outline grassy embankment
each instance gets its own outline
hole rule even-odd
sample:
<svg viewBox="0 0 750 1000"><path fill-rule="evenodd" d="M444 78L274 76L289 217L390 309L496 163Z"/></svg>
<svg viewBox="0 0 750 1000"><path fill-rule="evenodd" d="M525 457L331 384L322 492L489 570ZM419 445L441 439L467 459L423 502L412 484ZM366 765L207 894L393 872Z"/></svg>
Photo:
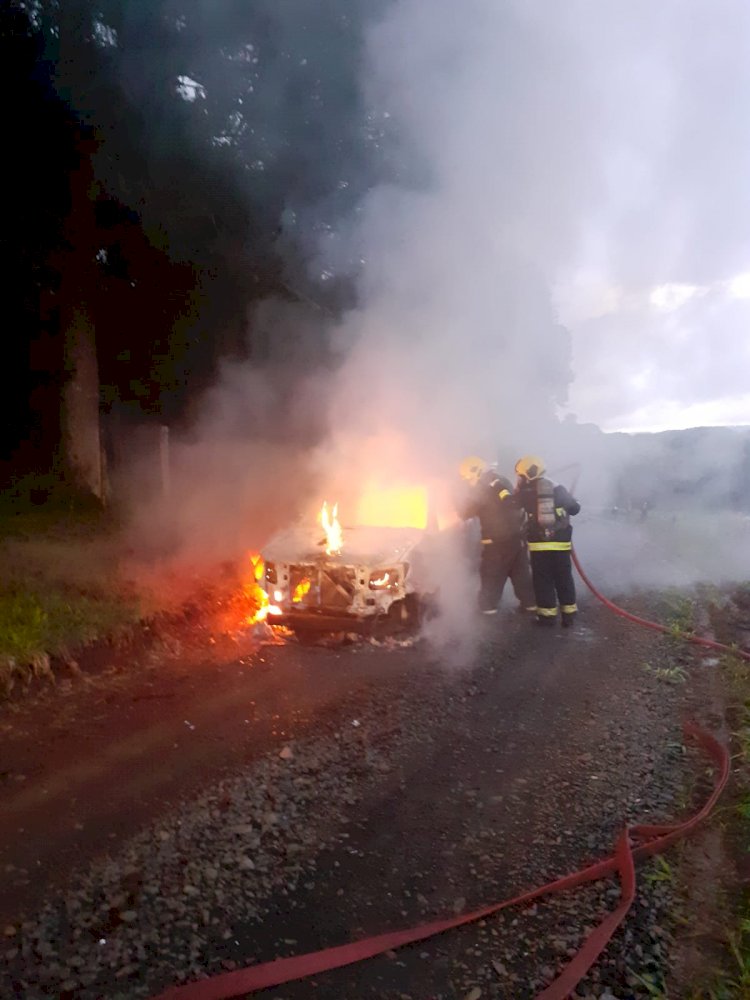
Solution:
<svg viewBox="0 0 750 1000"><path fill-rule="evenodd" d="M737 891L732 905L727 907L726 948L730 958L729 971L718 974L713 990L709 995L712 1000L721 1000L750 997L750 663L727 654L722 661L723 674L726 680L729 698L729 713L732 732L732 784L730 802L724 817L725 837L734 861ZM734 589L730 599L714 610L723 634L718 637L746 646L750 622L750 582Z"/></svg>
<svg viewBox="0 0 750 1000"><path fill-rule="evenodd" d="M5 696L19 683L26 683L35 676L51 675L54 658L71 659L84 647L99 639L116 635L140 617L139 598L118 578L119 546L117 526L112 517L95 503L70 494L50 493L38 505L33 490L18 488L0 495L0 697Z"/></svg>
<svg viewBox="0 0 750 1000"><path fill-rule="evenodd" d="M674 935L669 966L638 977L640 985L653 1000L750 1000L750 675L747 662L731 654L709 657L704 668L716 670L717 688L721 690L731 727L732 779L721 803L703 828L645 866L644 881L669 884L672 896L671 929ZM739 587L721 589L706 585L686 591L673 588L660 594L660 610L654 617L668 625L671 632L655 642L653 662L644 663L642 668L667 685L690 684L691 655L683 640L698 629L700 608L707 610L719 641L745 646L744 638L750 624L750 583ZM712 774L709 768L686 788L679 812L689 814L704 797ZM701 692L709 711L718 711L705 690Z"/></svg>
<svg viewBox="0 0 750 1000"><path fill-rule="evenodd" d="M747 662L729 653L713 659L713 669L717 670L731 732L731 781L721 803L708 824L709 831L701 848L693 852L685 867L682 848L677 847L676 887L685 904L674 917L682 927L684 969L678 994L653 983L649 995L661 1000L750 1000L750 673ZM717 638L730 646L745 647L750 615L750 583L732 588L702 587L702 602L707 608ZM673 621L673 640L691 629L690 613L685 605ZM718 835L712 838L711 829Z"/></svg>

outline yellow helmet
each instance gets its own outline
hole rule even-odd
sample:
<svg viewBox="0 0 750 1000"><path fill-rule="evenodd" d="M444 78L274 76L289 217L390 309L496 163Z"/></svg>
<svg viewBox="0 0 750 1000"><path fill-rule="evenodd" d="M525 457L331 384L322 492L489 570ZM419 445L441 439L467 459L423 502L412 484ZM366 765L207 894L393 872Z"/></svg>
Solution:
<svg viewBox="0 0 750 1000"><path fill-rule="evenodd" d="M533 481L541 477L545 473L545 468L543 460L537 456L528 455L519 459L515 466L515 471L517 475L522 477L529 481Z"/></svg>
<svg viewBox="0 0 750 1000"><path fill-rule="evenodd" d="M477 484L487 467L487 463L482 459L476 456L470 456L462 461L459 468L459 473L462 478L473 485Z"/></svg>

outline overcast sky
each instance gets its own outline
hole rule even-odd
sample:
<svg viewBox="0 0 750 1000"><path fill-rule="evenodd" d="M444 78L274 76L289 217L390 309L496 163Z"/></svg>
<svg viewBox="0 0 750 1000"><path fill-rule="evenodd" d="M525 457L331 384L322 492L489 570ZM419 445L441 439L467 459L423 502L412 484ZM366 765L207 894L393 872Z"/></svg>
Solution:
<svg viewBox="0 0 750 1000"><path fill-rule="evenodd" d="M558 307L572 334L576 378L571 387L568 411L575 413L580 421L593 421L606 430L657 430L697 426L750 424L750 273L707 285L669 284L633 291L583 274L577 280L558 288Z"/></svg>
<svg viewBox="0 0 750 1000"><path fill-rule="evenodd" d="M750 424L750 273L742 273L704 285L672 283L630 290L582 272L577 279L558 287L557 301L561 316L572 332L576 378L571 387L568 411L575 413L580 421L593 421L606 430L657 430L709 425Z"/></svg>
<svg viewBox="0 0 750 1000"><path fill-rule="evenodd" d="M570 391L570 409L582 420L596 422L606 429L656 429L712 424L750 423L750 54L750 5L742 0L721 0L717 3L668 1L660 4L640 3L566 4L569 27L576 17L586 26L577 37L583 85L607 123L590 149L601 165L596 175L605 182L598 205L581 205L586 228L573 246L569 265L559 262L554 271L555 297L561 320L573 333L575 380Z"/></svg>
<svg viewBox="0 0 750 1000"><path fill-rule="evenodd" d="M360 341L346 375L345 397L375 399L362 421L371 425L374 411L396 413L395 373L403 372L400 395L418 397L434 438L479 441L482 427L520 427L524 440L534 438L533 418L518 415L524 402L541 412L555 373L564 381L569 362L555 320L571 331L573 379L564 412L608 430L654 430L710 424L750 424L750 5L747 0L565 0L465 0L395 0L385 20L370 34L368 92L373 112L393 121L403 152L427 183L373 190L349 228L365 266L360 312L350 324ZM442 406L436 413L426 405L439 385ZM383 344L385 329L399 332L394 350ZM398 412L415 427L416 416Z"/></svg>

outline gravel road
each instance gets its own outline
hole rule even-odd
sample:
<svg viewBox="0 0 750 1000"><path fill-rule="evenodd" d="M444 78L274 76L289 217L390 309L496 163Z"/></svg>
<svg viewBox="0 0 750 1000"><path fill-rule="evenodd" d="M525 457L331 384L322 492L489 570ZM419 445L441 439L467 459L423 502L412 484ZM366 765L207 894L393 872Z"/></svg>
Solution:
<svg viewBox="0 0 750 1000"><path fill-rule="evenodd" d="M686 809L698 763L682 745L680 719L686 708L710 725L718 722L704 694L711 667L694 653L677 653L667 640L625 624L594 604L585 604L579 625L572 631L540 629L508 612L484 629L476 658L461 667L437 661L423 644L391 649L366 645L331 649L273 645L229 662L186 666L178 660L76 686L67 695L2 716L0 739L3 766L0 864L7 880L0 910L5 936L0 995L34 1000L44 997L119 1000L146 998L173 982L345 941L499 900L609 853L623 820L670 819ZM283 1000L298 998L531 998L548 982L618 895L616 883L606 881L347 969L259 994ZM669 866L653 862L640 871L638 905L577 995L602 1000L649 997L648 976L658 979L669 958L673 903Z"/></svg>

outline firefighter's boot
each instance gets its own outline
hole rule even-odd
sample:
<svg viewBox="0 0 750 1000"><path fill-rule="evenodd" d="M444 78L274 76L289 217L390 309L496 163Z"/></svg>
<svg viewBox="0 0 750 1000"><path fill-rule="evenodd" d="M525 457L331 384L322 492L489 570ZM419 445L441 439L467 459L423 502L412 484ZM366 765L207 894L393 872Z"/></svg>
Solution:
<svg viewBox="0 0 750 1000"><path fill-rule="evenodd" d="M537 613L535 620L537 625L546 628L555 627L557 614L551 615L549 614L545 615Z"/></svg>

